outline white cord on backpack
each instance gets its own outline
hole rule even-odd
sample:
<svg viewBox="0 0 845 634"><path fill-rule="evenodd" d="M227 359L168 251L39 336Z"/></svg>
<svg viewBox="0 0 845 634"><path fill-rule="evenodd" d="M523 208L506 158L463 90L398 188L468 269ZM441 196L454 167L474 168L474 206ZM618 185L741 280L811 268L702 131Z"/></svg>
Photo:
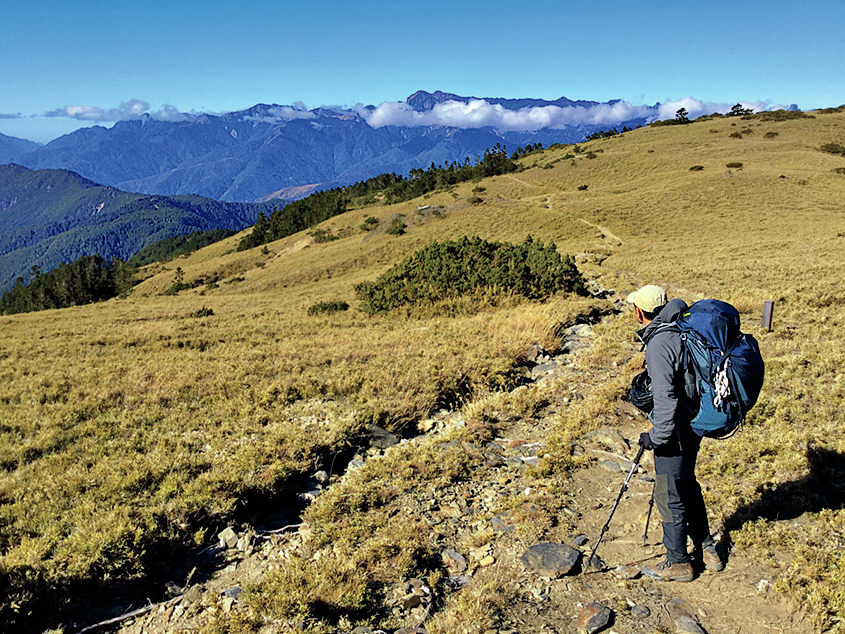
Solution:
<svg viewBox="0 0 845 634"><path fill-rule="evenodd" d="M714 406L720 407L722 403L730 394L730 386L727 374L727 369L726 367L716 373L714 379L715 393L713 401Z"/></svg>

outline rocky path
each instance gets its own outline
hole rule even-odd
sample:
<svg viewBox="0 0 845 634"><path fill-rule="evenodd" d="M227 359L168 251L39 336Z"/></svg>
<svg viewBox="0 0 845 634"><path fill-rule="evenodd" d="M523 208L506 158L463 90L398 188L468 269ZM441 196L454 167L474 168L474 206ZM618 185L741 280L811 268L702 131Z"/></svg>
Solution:
<svg viewBox="0 0 845 634"><path fill-rule="evenodd" d="M734 550L723 573L703 573L690 583L660 583L640 576L636 566L663 558L658 510L654 508L646 541L643 537L653 479L651 459L647 454L620 503L596 555L604 562L600 570L582 569L632 465L636 440L646 421L629 403L618 403L607 424L571 444L571 450L585 464L563 480L545 481L532 474L532 467L540 463L561 412L584 398L607 378L580 367L579 357L592 344L592 327L583 325L567 330L561 354L552 357L538 348L524 373L527 385L517 390L540 389L549 404L532 419L518 418L502 423L494 440L483 445L463 443L462 448L476 457L478 466L471 478L403 503L402 512L413 513L426 522L439 546L451 593L433 598L423 580L398 579L387 601L394 633L425 632L434 615L473 587L497 587L510 599L499 610L495 629L481 630L466 622L461 631L489 634L600 632L627 634L662 632L755 633L812 632L811 624L785 606L774 591L774 571ZM201 584L188 579L182 587L173 587L173 599L112 627L124 634L202 631L214 615L239 610L238 594L284 562L308 541L309 527L295 523L270 530L241 529L221 532L219 544L197 555L195 566L206 573ZM408 442L426 442L464 424L461 412L441 411L420 426L427 433ZM353 459L353 470L372 457L392 451L397 438L375 433L372 447ZM302 495L313 496L333 481L327 473L314 474L315 490ZM286 624L265 627L267 633L291 631ZM355 634L381 631L357 628Z"/></svg>

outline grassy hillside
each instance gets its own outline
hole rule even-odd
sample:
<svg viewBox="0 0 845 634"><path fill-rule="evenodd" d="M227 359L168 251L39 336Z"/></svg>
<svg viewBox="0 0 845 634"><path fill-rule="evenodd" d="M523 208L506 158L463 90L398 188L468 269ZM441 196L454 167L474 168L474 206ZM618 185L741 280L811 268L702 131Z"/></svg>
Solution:
<svg viewBox="0 0 845 634"><path fill-rule="evenodd" d="M91 587L141 586L164 557L213 542L216 531L230 522L259 523L274 500L285 500L301 477L360 446L369 422L406 434L431 412L443 406L461 407L470 422L461 439L489 439L505 409L524 414L540 406L537 391L497 405L489 395L514 384L512 369L536 342L554 351L562 327L594 315L609 315L627 292L644 283L657 283L689 301L710 296L732 302L742 313L744 330L758 336L767 366L767 385L742 434L725 443L705 443L699 467L715 527L728 532L734 543L781 569L778 590L811 613L819 627L836 627L844 612L840 535L845 528L841 482L843 471L843 288L840 282L845 241L845 157L820 149L827 143L845 144L845 112L832 112L785 120L717 118L683 126L650 127L582 145L562 147L526 157L526 171L465 184L396 206L370 205L326 221L318 228L340 238L325 243L304 232L247 252L232 252L242 233L170 263L149 265L130 298L93 306L0 318L0 588L0 615L21 628L53 626L79 616L61 602ZM425 573L430 556L393 523L388 534L372 529L379 508L390 497L472 475L472 465L462 458L432 467L425 455L407 456L408 464L373 466L358 489L320 498L307 512L318 547L338 541L332 591L349 590L343 599L300 581L330 573L319 559L298 561L257 588L251 605L256 621L221 618L218 628L248 629L262 618L312 618L313 631L332 631L306 597L286 603L266 599L274 590L299 587L350 620L378 604L392 571ZM354 289L429 243L468 235L520 244L529 234L573 256L594 287L611 291L610 300L558 296L548 301L459 301L371 317L356 307ZM553 451L536 476L566 483L566 469L575 468L568 443L609 419L639 361L632 350L633 321L627 313L601 327L589 362L597 372L616 363L615 379L595 379L593 396L559 413L550 445ZM310 305L346 300L352 310L316 317L305 314ZM758 319L765 299L775 300L774 332L761 332ZM449 631L447 615L471 608L450 603L438 631ZM195 287L162 297L178 278ZM403 236L386 231L396 221L406 225ZM36 612L46 599L56 608L50 615Z"/></svg>

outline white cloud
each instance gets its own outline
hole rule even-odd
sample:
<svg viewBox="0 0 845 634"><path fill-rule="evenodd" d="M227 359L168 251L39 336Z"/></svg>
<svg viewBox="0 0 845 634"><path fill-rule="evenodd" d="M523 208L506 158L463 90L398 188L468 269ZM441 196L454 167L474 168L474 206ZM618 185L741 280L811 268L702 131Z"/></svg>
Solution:
<svg viewBox="0 0 845 634"><path fill-rule="evenodd" d="M52 118L63 117L84 121L99 122L111 122L138 119L144 115L148 115L152 118L165 121L182 121L188 119L189 115L180 111L172 105L163 105L159 111L150 111L150 106L148 102L137 99L132 99L126 102L122 102L118 108L104 109L97 106L80 106L76 105L68 106L44 113L43 116Z"/></svg>
<svg viewBox="0 0 845 634"><path fill-rule="evenodd" d="M439 125L461 128L477 128L489 126L501 131L534 131L545 128L558 129L571 126L588 125L604 125L611 126L635 119L644 119L648 122L674 118L680 108L686 108L690 119L715 112L728 113L734 104L719 104L703 102L690 97L677 100L669 100L657 106L634 106L624 101L587 107L579 106L570 107L548 106L529 107L518 110L509 110L498 104L491 104L484 100L472 100L468 102L450 101L439 103L431 111L417 112L405 102L385 102L375 108L364 108L359 105L356 109L359 115L375 128L386 126L422 126ZM770 106L764 102L747 103L741 102L744 107L758 111L780 108L784 106Z"/></svg>

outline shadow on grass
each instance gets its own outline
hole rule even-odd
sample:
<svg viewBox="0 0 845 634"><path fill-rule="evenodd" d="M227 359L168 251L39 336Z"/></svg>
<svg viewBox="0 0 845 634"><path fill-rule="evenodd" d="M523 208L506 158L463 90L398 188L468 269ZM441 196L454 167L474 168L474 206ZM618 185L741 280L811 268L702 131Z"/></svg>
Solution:
<svg viewBox="0 0 845 634"><path fill-rule="evenodd" d="M175 530L164 517L158 519L160 525L152 531L149 541L141 546L144 553L133 572L122 577L94 570L89 578L64 580L46 579L42 571L36 566L20 566L10 569L0 566L0 632L32 633L37 634L53 628L61 628L70 634L153 603L165 601L186 591L190 585L205 583L221 568L229 563L225 549L215 546L199 549L190 538L193 530L205 527L210 538L228 526L249 525L268 529L277 528L279 523L297 524L304 505L296 493L307 489L308 475L304 473L274 484L272 488L248 488L239 492L235 512L226 517L197 513L191 517L191 527L187 530ZM331 469L333 464L346 465L365 440L356 437L357 444L333 453L322 451L315 454L315 468ZM117 626L99 628L95 631L113 631Z"/></svg>
<svg viewBox="0 0 845 634"><path fill-rule="evenodd" d="M810 472L802 478L775 486L763 485L758 488L756 501L739 508L724 520L724 527L727 535L741 528L744 524L761 519L775 521L796 519L806 513L817 513L826 509L838 510L845 507L845 454L809 443L806 449L806 456Z"/></svg>

